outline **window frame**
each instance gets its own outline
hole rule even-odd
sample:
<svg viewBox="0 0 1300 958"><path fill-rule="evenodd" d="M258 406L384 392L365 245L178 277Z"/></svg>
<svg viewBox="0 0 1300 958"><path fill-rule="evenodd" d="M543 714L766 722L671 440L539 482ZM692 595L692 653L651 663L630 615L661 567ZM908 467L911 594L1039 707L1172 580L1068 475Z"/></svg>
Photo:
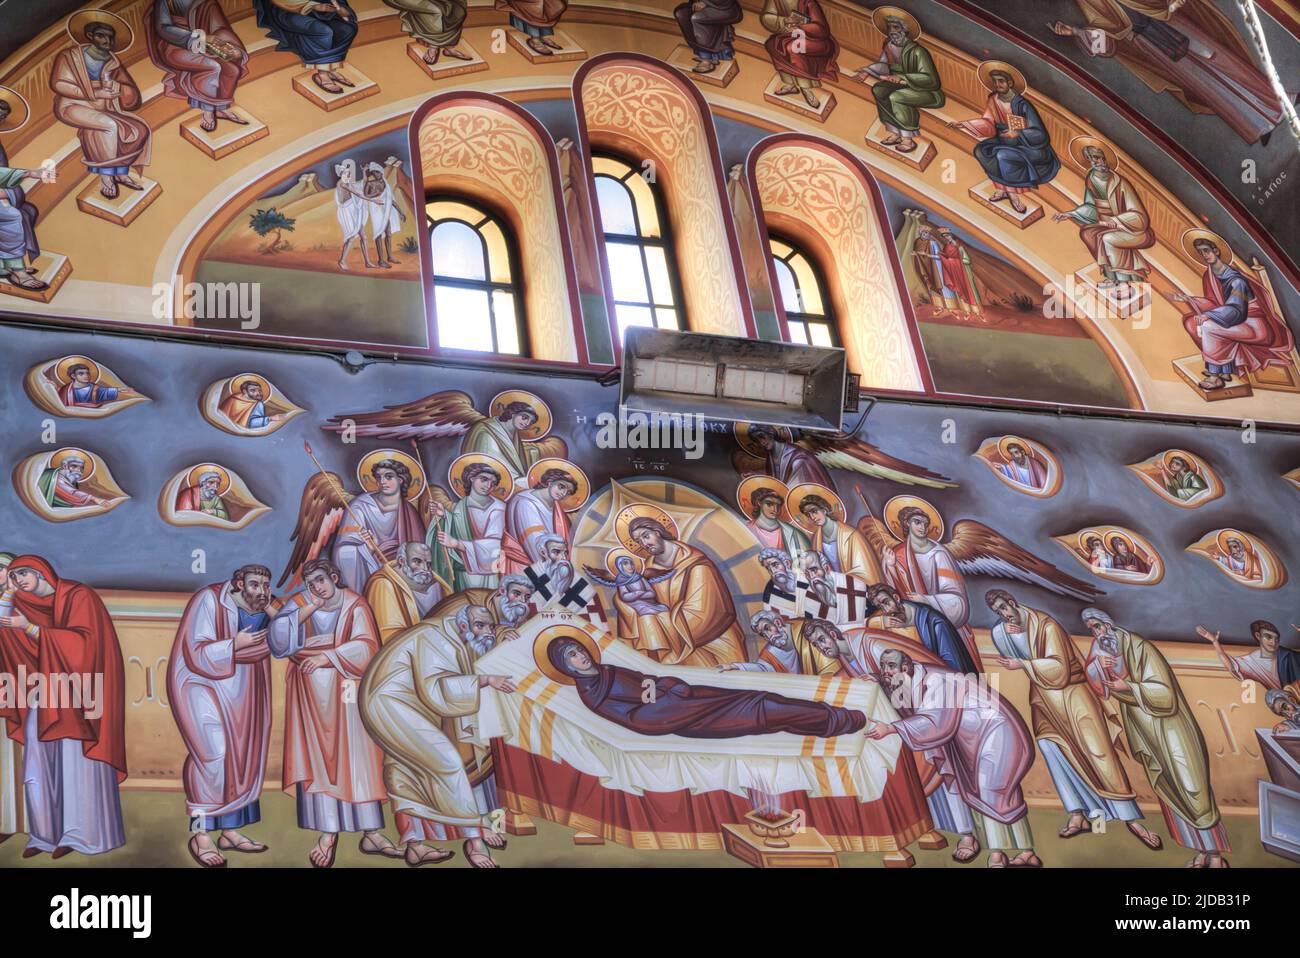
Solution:
<svg viewBox="0 0 1300 958"><path fill-rule="evenodd" d="M803 345L816 345L809 334L811 324L824 325L829 333L829 348L842 348L843 344L838 325L838 318L830 292L826 274L819 259L811 253L806 245L791 238L783 232L769 229L766 239L766 250L775 284L774 294L781 306L784 318L783 333L785 342ZM799 283L798 275L789 262L793 257L802 257L808 265L824 310L821 315L788 310L780 287L779 276L775 263L779 261L787 267L802 298L803 290ZM807 339L801 343L792 339L789 328L795 323L803 327ZM790 248L790 253L785 257L778 257L771 246L773 241Z"/></svg>
<svg viewBox="0 0 1300 958"><path fill-rule="evenodd" d="M528 333L527 306L522 285L522 272L517 240L507 218L476 197L463 194L438 192L427 194L423 202L430 259L429 294L434 299L436 312L436 288L439 283L449 287L487 292L490 330L493 347L490 351L441 346L441 348L460 354L517 359L532 359ZM433 230L441 222L461 222L474 231L482 250L485 276L492 276L487 241L479 228L489 220L502 232L511 282L505 283L492 280L471 280L452 277L439 277L435 268ZM514 319L519 346L519 353L500 351L493 292L506 291L512 295L515 304ZM428 206L439 202L456 203L476 211L482 216L477 225L458 217L448 217L436 223L428 212ZM442 335L435 329L440 344Z"/></svg>
<svg viewBox="0 0 1300 958"><path fill-rule="evenodd" d="M635 163L619 152L589 145L589 158L593 189L592 202L600 215L599 178L615 180L627 193L638 232L635 237L608 232L601 215L601 230L598 240L601 244L602 266L613 312L610 318L620 351L624 330L619 329L618 306L623 305L648 309L652 312L653 329L662 329L657 320L657 310L670 308L677 316L676 331L689 331L690 327L685 311L686 303L681 282L674 231L665 196L658 183L645 178ZM619 300L615 296L607 245L611 243L634 247L638 250L648 301L643 303ZM659 221L659 237L648 237L643 234L635 196L626 181L631 176L641 176L650 193ZM653 301L654 288L645 249L648 245L660 248L663 252L673 303L664 305ZM628 173L617 180L608 173L598 173L594 167L598 160L617 163L627 168Z"/></svg>

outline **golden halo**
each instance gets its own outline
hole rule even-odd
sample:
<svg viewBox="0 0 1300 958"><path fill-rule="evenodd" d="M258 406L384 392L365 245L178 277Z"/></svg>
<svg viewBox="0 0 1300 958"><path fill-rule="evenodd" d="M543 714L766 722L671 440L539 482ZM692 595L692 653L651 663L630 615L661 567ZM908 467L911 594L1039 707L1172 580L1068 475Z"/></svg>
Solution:
<svg viewBox="0 0 1300 958"><path fill-rule="evenodd" d="M1226 556L1230 554L1228 546L1228 539L1233 538L1237 539L1242 543L1245 554L1251 555L1255 552L1253 544L1245 534L1235 530L1223 529L1216 535L1216 543L1222 555Z"/></svg>
<svg viewBox="0 0 1300 958"><path fill-rule="evenodd" d="M61 384L66 384L71 381L70 368L76 365L86 365L91 373L91 381L95 383L99 382L101 375L98 365L87 357L78 355L70 355L59 360L55 366L54 373L57 381Z"/></svg>
<svg viewBox="0 0 1300 958"><path fill-rule="evenodd" d="M564 512L573 512L586 503L590 495L590 482L586 474L580 467L568 460L561 458L544 458L539 460L530 467L527 474L527 484L531 488L540 482L542 475L549 469L561 469L572 477L576 484L575 492L559 502Z"/></svg>
<svg viewBox="0 0 1300 958"><path fill-rule="evenodd" d="M1116 540L1123 540L1128 545L1130 554L1139 554L1139 548L1133 536L1119 530L1115 530L1106 534L1103 541L1108 550L1113 553L1117 553L1115 546ZM1145 554L1145 549L1140 551Z"/></svg>
<svg viewBox="0 0 1300 958"><path fill-rule="evenodd" d="M112 26L115 31L115 39L112 52L117 53L129 48L133 43L134 35L130 25L120 17L106 10L93 9L78 11L68 18L66 29L73 42L79 46L86 43L85 28L92 23L104 23Z"/></svg>
<svg viewBox="0 0 1300 958"><path fill-rule="evenodd" d="M633 540L629 531L631 523L637 518L647 518L655 520L665 527L675 540L679 535L679 529L675 520L664 509L649 503L637 503L624 507L615 517L615 533L622 546L635 556L647 558L647 554L643 548Z"/></svg>
<svg viewBox="0 0 1300 958"><path fill-rule="evenodd" d="M575 685L575 679L557 670L550 660L549 647L555 641L561 639L571 639L581 644L595 663L599 664L601 660L601 651L597 642L585 631L575 626L564 624L556 624L543 629L536 637L533 644L533 656L538 669L550 680L563 685Z"/></svg>
<svg viewBox="0 0 1300 958"><path fill-rule="evenodd" d="M448 479L457 495L463 498L467 496L469 491L463 485L461 475L467 466L477 463L487 463L497 472L498 481L490 494L503 501L507 499L512 491L511 474L505 465L496 457L483 453L469 453L457 457L448 468Z"/></svg>
<svg viewBox="0 0 1300 958"><path fill-rule="evenodd" d="M427 480L423 470L414 457L407 453L392 449L381 449L366 454L359 463L357 469L357 479L364 490L370 493L377 492L378 484L371 472L375 464L386 459L396 461L406 466L411 473L412 480L405 497L407 501L414 501L424 490Z"/></svg>
<svg viewBox="0 0 1300 958"><path fill-rule="evenodd" d="M999 439L997 445L998 454L1008 463L1013 459L1008 450L1010 445L1014 444L1018 445L1025 450L1026 454L1029 458L1035 458L1035 450L1033 444L1021 437L1013 435L1006 435Z"/></svg>
<svg viewBox="0 0 1300 958"><path fill-rule="evenodd" d="M899 495L888 500L883 509L884 520L891 533L900 541L906 538L906 534L902 528L898 516L902 509L910 506L922 510L930 520L929 539L937 542L942 539L944 531L944 522L938 511L927 501L918 497L909 495Z"/></svg>
<svg viewBox="0 0 1300 958"><path fill-rule="evenodd" d="M1201 475L1201 470L1200 466L1196 460L1191 454L1178 450L1168 450L1163 455L1161 461L1166 470L1170 470L1171 461L1175 458L1180 458L1186 463L1190 471L1197 475Z"/></svg>
<svg viewBox="0 0 1300 958"><path fill-rule="evenodd" d="M190 468L186 482L189 487L198 487L200 483L200 477L203 473L214 472L218 474L219 480L217 495L222 495L230 489L231 481L229 473L224 467L214 463L204 463Z"/></svg>
<svg viewBox="0 0 1300 958"><path fill-rule="evenodd" d="M1013 91L1023 95L1027 89L1027 85L1024 75L1019 69L1004 61L994 60L981 62L977 70L977 75L980 83L992 93L993 89L990 74L995 71L1006 73L1012 77Z"/></svg>
<svg viewBox="0 0 1300 958"><path fill-rule="evenodd" d="M83 482L93 474L95 469L95 461L93 456L84 450L73 447L65 447L53 453L49 460L49 467L58 469L67 458L78 458L84 462L86 469L82 477Z"/></svg>
<svg viewBox="0 0 1300 958"><path fill-rule="evenodd" d="M489 406L489 415L494 418L502 414L506 406L512 402L523 402L530 406L538 417L537 421L530 427L518 433L519 437L526 441L535 441L547 435L551 429L553 418L550 408L542 399L535 394L524 390L508 390L497 394L492 400Z"/></svg>
<svg viewBox="0 0 1300 958"><path fill-rule="evenodd" d="M228 394L232 396L238 396L245 382L257 382L261 387L264 401L268 401L273 394L273 390L268 380L259 374L251 373L244 373L231 378L227 385Z"/></svg>
<svg viewBox="0 0 1300 958"><path fill-rule="evenodd" d="M771 489L782 499L781 520L789 523L790 517L787 501L789 490L785 483L773 477L765 475L751 475L742 480L737 489L736 499L740 512L750 521L754 518L751 498L755 492L761 489Z"/></svg>
<svg viewBox="0 0 1300 958"><path fill-rule="evenodd" d="M1091 165L1083 155L1084 147L1094 147L1100 149L1104 153L1107 165L1113 171L1118 169L1119 162L1117 153L1112 146L1103 140L1090 136L1076 136L1070 142L1068 146L1069 155L1073 161L1085 174L1091 169Z"/></svg>
<svg viewBox="0 0 1300 958"><path fill-rule="evenodd" d="M1181 245L1186 254L1198 263L1202 262L1200 255L1193 244L1199 239L1208 240L1220 249L1220 257L1223 262L1231 265L1235 256L1229 244L1219 235L1209 230L1200 228L1195 228L1184 231L1181 238Z"/></svg>
<svg viewBox="0 0 1300 958"><path fill-rule="evenodd" d="M888 32L885 22L886 17L894 17L903 21L909 39L916 40L921 36L922 32L918 22L910 13L897 7L891 6L885 6L874 9L871 14L873 24L880 33L887 36Z"/></svg>
<svg viewBox="0 0 1300 958"><path fill-rule="evenodd" d="M643 557L623 548L614 548L607 552L605 558L605 568L612 576L616 577L621 574L617 568L616 561L622 557L628 557L632 559L639 573L644 572L645 561Z"/></svg>
<svg viewBox="0 0 1300 958"><path fill-rule="evenodd" d="M0 99L9 104L11 112L5 121L0 124L0 132L12 132L22 127L30 117L30 107L25 98L18 92L8 87L0 86Z"/></svg>
<svg viewBox="0 0 1300 958"><path fill-rule="evenodd" d="M800 483L788 491L786 498L786 508L789 515L798 526L808 532L814 532L817 528L799 509L800 502L809 495L816 495L828 502L832 508L832 519L837 522L844 522L847 518L846 509L841 499L833 490L816 483Z"/></svg>
<svg viewBox="0 0 1300 958"><path fill-rule="evenodd" d="M1086 529L1080 531L1075 538L1079 549L1085 555L1090 555L1091 551L1088 546L1086 540L1095 537L1102 541L1104 547L1106 544L1106 537L1094 529Z"/></svg>
<svg viewBox="0 0 1300 958"><path fill-rule="evenodd" d="M736 422L733 427L735 439L744 451L757 458L764 460L767 456L767 452L757 442L750 438L750 431L756 424L740 422ZM765 426L776 432L777 441L785 443L793 442L793 438L788 428L779 426Z"/></svg>

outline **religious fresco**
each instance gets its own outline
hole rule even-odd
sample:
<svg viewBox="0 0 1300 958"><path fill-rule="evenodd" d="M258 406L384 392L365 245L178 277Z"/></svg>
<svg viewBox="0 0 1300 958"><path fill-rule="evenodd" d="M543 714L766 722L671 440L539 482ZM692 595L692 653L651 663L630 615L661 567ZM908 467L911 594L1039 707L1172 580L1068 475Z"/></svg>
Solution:
<svg viewBox="0 0 1300 958"><path fill-rule="evenodd" d="M1224 485L1215 470L1202 458L1186 450L1170 449L1156 454L1143 461L1127 466L1153 491L1167 501L1182 508L1197 508L1224 495Z"/></svg>
<svg viewBox="0 0 1300 958"><path fill-rule="evenodd" d="M307 411L294 404L274 387L269 379L256 373L244 373L213 382L204 391L200 401L203 417L209 424L235 435L260 436L276 432L285 422Z"/></svg>
<svg viewBox="0 0 1300 958"><path fill-rule="evenodd" d="M117 413L139 403L148 402L149 398L125 383L109 368L86 356L72 355L34 366L24 378L24 387L31 401L44 411L58 416L88 418L99 418Z"/></svg>
<svg viewBox="0 0 1300 958"><path fill-rule="evenodd" d="M974 454L1006 485L1020 493L1039 498L1048 498L1060 491L1063 475L1059 461L1046 447L1039 443L1017 436L1003 436L987 439Z"/></svg>
<svg viewBox="0 0 1300 958"><path fill-rule="evenodd" d="M1300 861L1260 804L1269 743L1295 729L1300 701L1294 521L1300 422L1299 289L1288 251L1172 153L1156 130L1110 108L1056 64L946 4L861 5L843 0L675 0L597 10L554 0L343 0L306 6L274 0L117 0L63 17L0 64L0 310L11 376L0 378L11 492L0 550L0 668L39 667L32 640L106 676L105 718L84 734L37 735L33 710L0 705L0 833L25 835L0 855L190 868L377 865L497 867L578 863L587 845L684 854L702 865L867 862L888 867L1263 866ZM837 432L690 417L662 426L620 415L615 383L624 330L647 320L670 328L845 347L860 385ZM1251 51L1193 4L1089 2L1050 30L1125 71L1142 65L1183 112L1213 116L1252 149L1287 139ZM16 750L79 769L76 784L27 779ZM157 792L171 817L156 828L142 808Z"/></svg>

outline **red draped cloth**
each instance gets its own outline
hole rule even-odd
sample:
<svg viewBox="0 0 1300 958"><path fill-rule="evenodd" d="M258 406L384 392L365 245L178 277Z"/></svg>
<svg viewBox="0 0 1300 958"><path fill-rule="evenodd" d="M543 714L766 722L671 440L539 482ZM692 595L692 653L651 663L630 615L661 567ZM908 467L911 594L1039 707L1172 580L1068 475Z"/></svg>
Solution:
<svg viewBox="0 0 1300 958"><path fill-rule="evenodd" d="M185 46L177 46L159 33L152 11L145 14L146 39L150 60L164 72L163 87L165 95L189 100L206 108L226 109L231 105L238 82L247 72L248 53L240 39L231 27L217 0L200 0L195 4L169 3L171 23L177 28L189 31L201 30L208 39L222 41L238 53L237 59L223 60L205 51L195 52Z"/></svg>
<svg viewBox="0 0 1300 958"><path fill-rule="evenodd" d="M598 778L494 738L492 745L498 792L502 805L516 812L536 816L628 846L664 849L721 849L723 823L741 824L753 805L747 798L721 790L693 794L688 790L636 794L602 787ZM856 797L812 797L801 791L779 796L782 809L802 809L806 826L816 829L836 850L873 852L900 850L933 828L914 760L905 748L878 799L864 803Z"/></svg>
<svg viewBox="0 0 1300 958"><path fill-rule="evenodd" d="M817 80L836 80L839 72L836 61L838 46L832 35L825 15L817 0L800 0L797 10L807 21L801 25L802 34L785 35L774 34L765 41L765 47L776 69L800 77Z"/></svg>
<svg viewBox="0 0 1300 958"><path fill-rule="evenodd" d="M21 669L29 676L44 675L47 689L66 688L66 677L102 676L102 714L97 718L88 718L84 707L38 708L37 723L39 741L48 742L66 739L81 740L85 758L110 764L116 770L119 783L128 776L124 728L125 696L122 654L112 621L101 599L90 587L78 582L60 579L46 560L29 554L14 559L8 570L31 569L41 574L55 589L52 595L41 597L18 590L14 597L15 610L40 629L35 639L19 628L0 628L0 669L16 677ZM24 722L28 711L26 694L20 694L12 706L0 709L10 739L24 743Z"/></svg>

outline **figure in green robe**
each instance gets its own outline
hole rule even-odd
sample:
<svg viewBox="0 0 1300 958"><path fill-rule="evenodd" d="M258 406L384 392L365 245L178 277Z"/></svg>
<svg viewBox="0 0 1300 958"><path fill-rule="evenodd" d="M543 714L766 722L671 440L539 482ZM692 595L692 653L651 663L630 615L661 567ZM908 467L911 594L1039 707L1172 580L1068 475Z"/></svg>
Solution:
<svg viewBox="0 0 1300 958"><path fill-rule="evenodd" d="M876 78L872 91L880 120L889 132L883 143L906 154L916 150L915 137L920 129L920 110L940 108L947 102L941 80L930 51L918 41L920 31L914 20L905 20L900 17L888 16L884 19L888 35L879 60L860 70L856 77L864 83L868 75Z"/></svg>
<svg viewBox="0 0 1300 958"><path fill-rule="evenodd" d="M1108 708L1116 708L1133 757L1144 770L1163 812L1174 841L1197 852L1191 867L1224 867L1223 853L1231 850L1213 793L1209 771L1209 758L1205 740L1167 660L1154 643L1115 625L1113 618L1098 608L1088 608L1081 616L1095 638L1086 665L1087 680Z"/></svg>

